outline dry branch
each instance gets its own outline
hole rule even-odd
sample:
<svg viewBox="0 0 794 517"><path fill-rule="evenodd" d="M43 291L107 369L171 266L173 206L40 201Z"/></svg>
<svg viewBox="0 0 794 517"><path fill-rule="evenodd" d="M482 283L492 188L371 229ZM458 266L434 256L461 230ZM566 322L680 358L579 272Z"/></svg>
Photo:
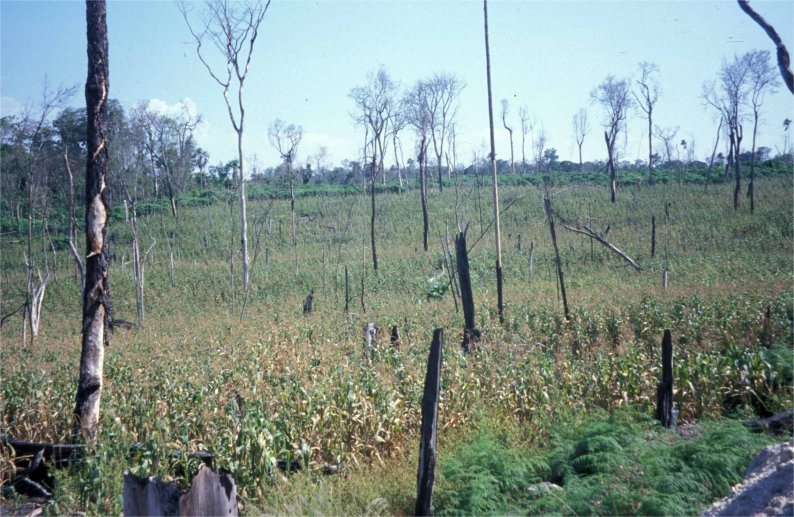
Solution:
<svg viewBox="0 0 794 517"><path fill-rule="evenodd" d="M588 227L583 225L583 229L575 228L565 224L561 224L565 229L577 233L590 237L596 240L622 258L637 270L639 271L643 269L639 264L614 245L602 237L597 233Z"/></svg>

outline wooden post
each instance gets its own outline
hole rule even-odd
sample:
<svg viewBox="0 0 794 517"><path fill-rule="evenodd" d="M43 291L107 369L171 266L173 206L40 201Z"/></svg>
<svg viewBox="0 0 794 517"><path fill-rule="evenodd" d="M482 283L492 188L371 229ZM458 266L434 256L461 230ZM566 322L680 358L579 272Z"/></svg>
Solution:
<svg viewBox="0 0 794 517"><path fill-rule="evenodd" d="M479 340L480 335L480 331L475 328L475 309L472 292L466 240L466 231L457 234L455 241L457 269L460 286L461 302L463 306L464 316L464 334L462 346L465 352L469 352L469 345Z"/></svg>
<svg viewBox="0 0 794 517"><path fill-rule="evenodd" d="M652 218L651 222L652 226L651 231L651 258L655 258L656 242L656 222L655 215L653 215Z"/></svg>
<svg viewBox="0 0 794 517"><path fill-rule="evenodd" d="M655 417L661 422L664 427L669 427L674 424L673 409L673 354L671 333L669 329L664 331L662 343L662 379L657 388L657 403Z"/></svg>
<svg viewBox="0 0 794 517"><path fill-rule="evenodd" d="M345 269L345 300L344 311L346 315L349 311L349 276L348 267L346 264Z"/></svg>
<svg viewBox="0 0 794 517"><path fill-rule="evenodd" d="M393 346L397 348L399 347L400 342L400 338L399 331L397 325L394 325L391 330L390 341Z"/></svg>
<svg viewBox="0 0 794 517"><path fill-rule="evenodd" d="M439 394L440 386L443 340L443 329L439 328L434 330L434 334L429 353L422 405L422 413L421 436L417 482L417 497L415 509L415 515L420 516L432 515L432 496L434 476Z"/></svg>
<svg viewBox="0 0 794 517"><path fill-rule="evenodd" d="M532 281L533 271L534 249L534 241L531 241L529 250L528 261L528 281Z"/></svg>

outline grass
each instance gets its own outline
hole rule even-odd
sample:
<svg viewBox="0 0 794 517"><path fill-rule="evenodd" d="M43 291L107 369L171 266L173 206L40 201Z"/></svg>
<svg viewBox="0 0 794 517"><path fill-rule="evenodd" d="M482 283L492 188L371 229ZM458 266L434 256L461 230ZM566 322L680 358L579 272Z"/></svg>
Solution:
<svg viewBox="0 0 794 517"><path fill-rule="evenodd" d="M567 513L565 508L532 506L519 496L527 484L547 478L538 461L557 465L546 455L563 429L575 428L592 415L605 415L629 407L645 416L651 412L659 370L657 348L663 329L671 328L675 345L676 402L683 422L770 414L792 405L794 226L791 207L791 175L758 179L756 212L732 210L731 185L715 185L707 192L689 183L623 188L613 206L603 186L563 185L552 190L558 218L575 224L592 212L596 228L645 267L637 274L596 243L592 257L589 239L558 230L573 319L563 322L540 191L533 186L506 187L501 202L517 201L503 216L506 323L500 326L496 317L492 235L487 232L470 254L477 320L485 338L471 356L459 352L463 323L448 290L428 282L442 273L441 236L469 223L470 243L488 226L490 192L473 185L431 193L431 250L423 253L418 192L379 194L377 234L381 269L373 272L369 253L367 200L360 196L298 198L298 274L290 241L288 201L250 203L250 217L262 222L259 259L252 268L253 288L249 314L240 322L241 293L236 208L222 202L182 209L179 222L157 212L141 218L144 250L154 243L146 265L146 320L134 331L117 330L106 353L100 446L87 464L61 473L50 513L119 513L122 470L186 480L197 464L161 461L164 450L212 450L219 464L235 473L245 513L312 514L399 514L413 511L422 382L433 327L446 328L439 438L439 472L456 457L449 452L487 431L498 436L455 462L486 461L483 472L492 472L489 458L528 459L483 481L497 501L464 499L464 479L440 474L437 509L462 514L479 503L498 512L516 509ZM10 318L0 331L0 393L2 433L25 439L58 442L69 440L80 345L79 288L68 253L37 240L33 255L57 274L46 291L41 335L30 345L20 345L20 318ZM136 320L130 258L131 230L118 219L110 228L114 317ZM24 290L21 235L3 234L1 250L3 315L20 304ZM370 320L379 325L378 352L371 368L363 364L361 327ZM664 245L663 212L670 202L669 249L670 289L660 289ZM274 466L278 458L300 458L311 471L284 477ZM645 463L648 441L630 445L633 465ZM344 315L344 266L351 274L351 313ZM650 215L659 223L656 257L650 257ZM391 347L386 336L392 324L400 327L401 347ZM302 300L314 288L314 314L302 316ZM339 465L342 473L327 478L318 473L325 464ZM526 275L529 242L535 246L533 277ZM686 507L692 509L718 494L712 491ZM758 446L750 440L734 467ZM649 421L628 419L626 424L652 429ZM583 478L580 494L585 505L590 482ZM360 305L362 275L366 312ZM7 465L8 451L0 453L0 465ZM143 445L131 456L131 443ZM639 484L646 473L633 472Z"/></svg>

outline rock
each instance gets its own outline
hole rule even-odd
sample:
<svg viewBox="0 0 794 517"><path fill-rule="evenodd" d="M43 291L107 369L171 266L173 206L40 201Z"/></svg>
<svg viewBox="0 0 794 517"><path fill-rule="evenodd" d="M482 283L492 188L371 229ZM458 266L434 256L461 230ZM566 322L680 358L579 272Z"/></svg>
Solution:
<svg viewBox="0 0 794 517"><path fill-rule="evenodd" d="M527 492L533 497L538 497L548 492L555 491L559 491L563 488L553 483L547 482L542 482L540 483L534 484L527 487Z"/></svg>
<svg viewBox="0 0 794 517"><path fill-rule="evenodd" d="M732 494L716 503L702 515L706 517L717 516L794 516L794 439L786 444L782 444L766 447L751 463L743 481L732 489Z"/></svg>

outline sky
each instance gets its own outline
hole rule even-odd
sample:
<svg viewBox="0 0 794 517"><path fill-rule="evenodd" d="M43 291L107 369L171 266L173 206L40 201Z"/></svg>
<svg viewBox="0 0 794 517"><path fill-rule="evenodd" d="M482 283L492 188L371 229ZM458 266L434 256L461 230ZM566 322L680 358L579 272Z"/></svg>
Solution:
<svg viewBox="0 0 794 517"><path fill-rule="evenodd" d="M572 117L581 107L587 110L592 127L583 144L584 160L606 159L602 128L603 109L591 100L590 92L609 75L637 80L642 60L658 64L661 91L653 122L662 127L680 127L677 138L694 144L696 158L703 160L712 153L718 117L701 99L702 84L715 79L723 60L751 50L775 50L767 35L732 1L525 1L491 0L488 9L497 158L510 159L509 139L499 120L500 99L509 100L508 121L514 128L516 162L521 160L519 108L525 105L562 160L579 161L572 131ZM244 154L262 166L274 166L280 158L267 139L267 128L277 117L304 128L297 160L306 161L325 145L331 166L359 157L364 131L354 123L355 106L348 93L382 65L393 80L405 89L435 73L455 74L465 83L456 120L458 162L467 163L488 151L488 121L482 1L400 0L341 1L273 0L260 29L244 91L246 111ZM204 118L195 138L209 152L211 164L236 158L236 140L220 89L195 56L195 45L174 1L109 1L107 7L110 54L110 95L128 109L145 100L163 112L173 112L181 102ZM39 103L45 76L52 85L80 85L72 106L84 105L82 90L86 74L85 5L77 1L0 1L0 113L5 116ZM794 118L794 98L781 83L778 93L768 96L762 108L757 145L783 150L783 119ZM790 52L794 52L794 1L752 1L751 5L777 29ZM627 136L620 141L624 160L647 159L647 123L638 112L630 113ZM405 160L414 154L413 136L401 136ZM204 5L195 1L188 6L198 13ZM743 145L750 145L747 128ZM532 155L527 141L527 160Z"/></svg>

